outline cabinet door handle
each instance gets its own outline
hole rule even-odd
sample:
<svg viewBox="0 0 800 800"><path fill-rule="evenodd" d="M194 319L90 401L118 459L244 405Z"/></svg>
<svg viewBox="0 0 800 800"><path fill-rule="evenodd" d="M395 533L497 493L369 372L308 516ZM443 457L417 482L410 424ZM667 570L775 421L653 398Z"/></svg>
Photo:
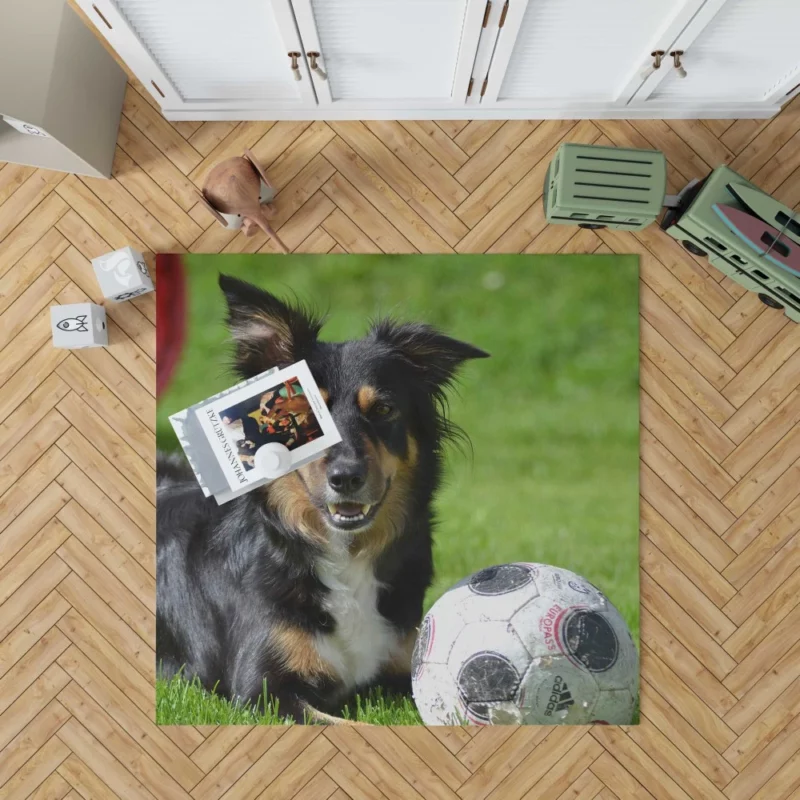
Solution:
<svg viewBox="0 0 800 800"><path fill-rule="evenodd" d="M679 78L687 78L687 73L682 63L681 58L684 54L683 50L670 51L670 55L673 59L674 67L677 71Z"/></svg>
<svg viewBox="0 0 800 800"><path fill-rule="evenodd" d="M109 30L113 30L113 27L108 20L99 9L96 5L92 5L92 8L98 16L107 27Z"/></svg>
<svg viewBox="0 0 800 800"><path fill-rule="evenodd" d="M665 52L660 50L656 50L651 53L653 60L652 64L647 66L640 74L641 79L645 80L658 69L660 69Z"/></svg>
<svg viewBox="0 0 800 800"><path fill-rule="evenodd" d="M288 53L291 60L291 68L293 75L295 81L300 81L302 78L298 62L298 60L301 56L300 52L293 51Z"/></svg>
<svg viewBox="0 0 800 800"><path fill-rule="evenodd" d="M326 81L327 79L327 74L317 63L317 59L321 57L320 53L315 51L311 51L306 54L310 62L310 68L321 80Z"/></svg>

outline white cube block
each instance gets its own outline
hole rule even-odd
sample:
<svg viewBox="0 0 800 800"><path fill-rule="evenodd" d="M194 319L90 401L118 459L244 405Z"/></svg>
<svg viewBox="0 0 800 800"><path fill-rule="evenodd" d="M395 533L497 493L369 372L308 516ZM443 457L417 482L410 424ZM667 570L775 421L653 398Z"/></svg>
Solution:
<svg viewBox="0 0 800 800"><path fill-rule="evenodd" d="M127 300L148 292L153 291L154 287L142 254L129 247L125 247L93 259L92 262L99 285L105 298L120 301Z"/></svg>
<svg viewBox="0 0 800 800"><path fill-rule="evenodd" d="M51 306L51 325L54 347L70 349L76 349L88 347L103 346L108 345L108 338L105 309L101 306L90 303L80 303L76 304Z"/></svg>

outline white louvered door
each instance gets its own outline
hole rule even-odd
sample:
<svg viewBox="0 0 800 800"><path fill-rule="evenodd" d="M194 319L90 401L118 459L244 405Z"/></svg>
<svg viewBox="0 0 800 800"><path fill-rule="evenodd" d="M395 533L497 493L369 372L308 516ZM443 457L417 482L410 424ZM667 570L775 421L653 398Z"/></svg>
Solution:
<svg viewBox="0 0 800 800"><path fill-rule="evenodd" d="M310 54L318 53L317 66L326 74L313 73L314 88L321 107L373 108L389 109L432 106L441 108L464 103L487 0L291 0L306 59L310 62Z"/></svg>
<svg viewBox="0 0 800 800"><path fill-rule="evenodd" d="M164 109L232 110L316 107L316 99L304 59L299 57L297 71L292 70L290 52L300 53L301 45L289 0L129 0L76 0Z"/></svg>
<svg viewBox="0 0 800 800"><path fill-rule="evenodd" d="M500 34L490 69L482 105L549 107L564 109L624 105L643 82L636 77L651 59L649 54L657 48L660 41L674 38L705 0L602 0L509 0L509 11L506 23Z"/></svg>
<svg viewBox="0 0 800 800"><path fill-rule="evenodd" d="M633 102L657 105L680 105L700 111L710 103L784 102L800 88L800 0L709 0L701 15L669 45L671 51L682 50L681 62L686 74L683 78L677 70L671 67L654 76L640 88Z"/></svg>

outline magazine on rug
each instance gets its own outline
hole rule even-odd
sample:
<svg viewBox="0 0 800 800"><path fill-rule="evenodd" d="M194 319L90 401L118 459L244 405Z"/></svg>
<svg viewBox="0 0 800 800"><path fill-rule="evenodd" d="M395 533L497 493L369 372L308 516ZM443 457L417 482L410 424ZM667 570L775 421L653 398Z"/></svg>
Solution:
<svg viewBox="0 0 800 800"><path fill-rule="evenodd" d="M290 453L284 472L292 471L322 456L327 449L342 440L305 361L300 361L281 369L271 369L170 416L170 422L205 495L214 497L221 504L267 483L273 478L262 469L258 453L261 447L279 445Z"/></svg>

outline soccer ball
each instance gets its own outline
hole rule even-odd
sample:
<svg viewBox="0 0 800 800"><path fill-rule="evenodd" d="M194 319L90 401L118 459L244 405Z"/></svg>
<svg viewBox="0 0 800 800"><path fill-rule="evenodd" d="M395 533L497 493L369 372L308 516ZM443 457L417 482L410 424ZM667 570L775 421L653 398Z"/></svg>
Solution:
<svg viewBox="0 0 800 800"><path fill-rule="evenodd" d="M573 572L543 564L513 563L485 568L454 585L434 605L424 618L412 657L413 696L425 725L481 724L631 724L638 692L638 653L622 616L601 591Z"/></svg>

